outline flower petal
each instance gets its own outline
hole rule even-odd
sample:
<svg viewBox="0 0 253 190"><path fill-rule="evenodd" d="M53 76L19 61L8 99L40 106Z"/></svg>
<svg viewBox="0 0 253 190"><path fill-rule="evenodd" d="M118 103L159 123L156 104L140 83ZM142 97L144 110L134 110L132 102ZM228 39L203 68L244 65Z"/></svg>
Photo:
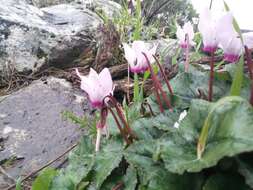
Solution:
<svg viewBox="0 0 253 190"><path fill-rule="evenodd" d="M233 25L233 16L231 12L229 12L223 16L218 20L217 25L217 37L218 41L221 41L226 40L236 33L235 32Z"/></svg>
<svg viewBox="0 0 253 190"><path fill-rule="evenodd" d="M181 28L178 24L177 29L176 35L179 41L179 43L184 43L185 39L185 33L182 28L182 26Z"/></svg>
<svg viewBox="0 0 253 190"><path fill-rule="evenodd" d="M253 47L253 32L247 32L249 33L244 33L242 34L244 42L245 45L250 49L252 49Z"/></svg>
<svg viewBox="0 0 253 190"><path fill-rule="evenodd" d="M126 60L127 60L131 67L133 67L135 65L137 58L137 56L135 52L128 44L124 43L123 42L123 46Z"/></svg>
<svg viewBox="0 0 253 190"><path fill-rule="evenodd" d="M147 44L143 41L134 41L132 44L132 49L136 52L142 53L142 52L146 53L148 50Z"/></svg>
<svg viewBox="0 0 253 190"><path fill-rule="evenodd" d="M99 81L103 89L104 97L108 95L112 92L113 88L113 83L112 78L110 72L108 68L105 68L100 72L99 77Z"/></svg>
<svg viewBox="0 0 253 190"><path fill-rule="evenodd" d="M183 26L183 30L185 34L188 34L189 39L190 43L193 39L194 37L194 32L192 24L189 22L188 22Z"/></svg>

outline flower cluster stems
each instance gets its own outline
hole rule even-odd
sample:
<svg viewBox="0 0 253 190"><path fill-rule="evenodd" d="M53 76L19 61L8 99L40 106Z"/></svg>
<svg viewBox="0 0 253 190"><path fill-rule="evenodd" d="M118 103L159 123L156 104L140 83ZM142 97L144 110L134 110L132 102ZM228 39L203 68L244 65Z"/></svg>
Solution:
<svg viewBox="0 0 253 190"><path fill-rule="evenodd" d="M213 93L213 89L214 73L214 52L211 52L210 67L210 72L209 85L208 100L209 101L211 102L212 100Z"/></svg>
<svg viewBox="0 0 253 190"><path fill-rule="evenodd" d="M185 52L185 71L186 73L189 72L189 66L190 62L189 64L190 60L190 49L189 36L187 33L185 36L186 45Z"/></svg>
<svg viewBox="0 0 253 190"><path fill-rule="evenodd" d="M171 86L167 78L164 70L161 64L160 63L160 62L156 56L153 56L156 61L156 62L158 65L162 75L164 79L168 89L171 95L173 95L173 91Z"/></svg>
<svg viewBox="0 0 253 190"><path fill-rule="evenodd" d="M96 140L95 151L98 152L100 148L100 144L102 133L102 128L97 128L97 135Z"/></svg>
<svg viewBox="0 0 253 190"><path fill-rule="evenodd" d="M154 87L157 100L158 104L159 104L160 110L163 114L164 110L161 100L160 96L160 92L162 96L164 101L165 101L166 106L170 109L172 109L172 108L169 98L168 99L167 95L162 88L162 86L154 72L154 71L148 58L146 54L144 52L143 54L144 56L148 64L148 65L152 79Z"/></svg>
<svg viewBox="0 0 253 190"><path fill-rule="evenodd" d="M249 76L251 80L251 92L249 101L252 106L253 106L253 63L251 55L251 51L249 50L247 46L245 46L245 54L247 62L249 72Z"/></svg>
<svg viewBox="0 0 253 190"><path fill-rule="evenodd" d="M133 140L133 139L137 139L136 135L133 132L129 126L125 116L123 112L122 108L117 101L112 95L105 97L110 99L110 101L115 108L117 113L117 117L113 110L109 107L108 108L112 115L115 121L120 132L127 144L131 144ZM125 127L121 127L121 124L122 122L123 125ZM121 121L120 123L118 119L118 117Z"/></svg>

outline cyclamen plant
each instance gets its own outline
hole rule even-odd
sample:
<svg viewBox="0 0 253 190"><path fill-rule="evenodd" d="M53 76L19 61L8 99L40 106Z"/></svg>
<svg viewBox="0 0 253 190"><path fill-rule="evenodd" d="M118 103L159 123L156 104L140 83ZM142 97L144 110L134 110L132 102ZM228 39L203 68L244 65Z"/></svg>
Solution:
<svg viewBox="0 0 253 190"><path fill-rule="evenodd" d="M93 108L98 108L101 112L100 116L100 120L96 126L97 130L97 134L95 150L98 152L100 148L100 143L103 132L107 133L107 128L106 121L108 114L108 109L112 113L120 131L120 132L127 144L130 144L133 138L135 138L127 122L122 110L120 106L116 100L113 96L114 85L113 84L111 75L108 68L104 68L99 74L91 68L88 76L82 76L76 68L76 73L81 80L81 89L85 91L88 95L90 101ZM109 105L109 101L113 106L115 106L118 116L121 120L124 125L124 130L123 128L117 118L117 117Z"/></svg>
<svg viewBox="0 0 253 190"><path fill-rule="evenodd" d="M179 26L177 26L177 30L176 34L178 39L179 39L179 44L181 48L185 50L185 72L188 72L189 66L189 55L190 47L195 45L195 42L193 41L194 37L194 32L192 24L189 22L188 22L184 24L183 28Z"/></svg>
<svg viewBox="0 0 253 190"><path fill-rule="evenodd" d="M124 49L125 53L125 57L127 61L130 66L130 70L135 74L142 73L148 70L150 71L151 76L157 100L160 106L160 112L164 112L160 96L160 92L168 108L172 108L170 101L167 96L163 89L161 84L156 75L153 69L152 65L155 61L157 63L164 80L165 80L167 86L170 93L173 94L173 92L168 80L166 76L163 68L159 61L155 55L157 47L157 45L155 45L151 48L149 50L148 46L150 45L142 41L134 41L131 48L128 44L124 43L123 44Z"/></svg>
<svg viewBox="0 0 253 190"><path fill-rule="evenodd" d="M125 43L123 43L123 47L125 52L125 57L128 62L129 63L131 72L136 73L142 73L148 70L148 63L143 54L144 53L146 54L151 64L155 62L155 59L153 57L153 55L155 55L157 47L158 46L153 46L152 48L148 48L149 45L147 44L143 41L134 41L131 46Z"/></svg>

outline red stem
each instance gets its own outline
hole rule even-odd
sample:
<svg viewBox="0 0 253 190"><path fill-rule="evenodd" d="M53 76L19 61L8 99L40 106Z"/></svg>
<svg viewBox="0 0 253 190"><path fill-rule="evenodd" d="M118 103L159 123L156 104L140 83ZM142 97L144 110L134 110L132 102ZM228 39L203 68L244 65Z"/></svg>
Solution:
<svg viewBox="0 0 253 190"><path fill-rule="evenodd" d="M145 53L143 53L143 54L147 61L148 65L150 71L153 84L156 98L159 105L159 107L162 114L164 111L163 104L162 106L161 99L159 93L159 87L157 85L157 78L149 61Z"/></svg>
<svg viewBox="0 0 253 190"><path fill-rule="evenodd" d="M130 140L128 139L123 129L122 129L117 117L113 111L109 106L108 108L112 115L115 121L120 132L127 144L131 144Z"/></svg>
<svg viewBox="0 0 253 190"><path fill-rule="evenodd" d="M249 47L245 46L245 53L247 61L248 68L249 72L249 76L251 80L251 92L250 99L249 101L252 106L253 106L253 64L251 56L251 51L247 48Z"/></svg>
<svg viewBox="0 0 253 190"><path fill-rule="evenodd" d="M172 107L170 103L170 101L167 96L165 92L163 91L161 83L160 83L155 74L152 67L150 62L146 54L144 52L143 54L145 57L149 67L153 82L153 83L156 88L158 95L159 97L159 91L160 91L164 100L166 104L169 109L172 109ZM160 100L160 106L162 105ZM165 110L161 111L162 112Z"/></svg>
<svg viewBox="0 0 253 190"><path fill-rule="evenodd" d="M127 122L121 107L119 105L116 99L112 96L110 96L110 99L114 105L118 114L118 115L120 118L125 127L125 128L130 136L135 139L137 139L136 135L134 135L133 131L132 131Z"/></svg>
<svg viewBox="0 0 253 190"><path fill-rule="evenodd" d="M190 48L189 43L189 37L187 33L185 36L185 40L187 45L185 51L185 72L189 72L189 46Z"/></svg>
<svg viewBox="0 0 253 190"><path fill-rule="evenodd" d="M173 91L171 86L167 78L163 68L156 56L153 56L157 63L161 72L166 84L168 89L171 95L172 94L173 96Z"/></svg>
<svg viewBox="0 0 253 190"><path fill-rule="evenodd" d="M213 89L214 73L214 52L211 52L210 68L210 72L209 87L208 99L211 103L213 94Z"/></svg>

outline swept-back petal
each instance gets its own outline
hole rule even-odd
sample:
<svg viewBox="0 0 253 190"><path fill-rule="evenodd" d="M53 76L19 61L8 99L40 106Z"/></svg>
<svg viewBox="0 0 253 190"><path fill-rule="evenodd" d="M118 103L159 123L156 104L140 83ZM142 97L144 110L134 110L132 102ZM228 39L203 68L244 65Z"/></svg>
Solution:
<svg viewBox="0 0 253 190"><path fill-rule="evenodd" d="M194 37L194 32L192 24L189 22L185 23L185 25L183 27L184 32L186 35L187 33L189 37L189 41L192 41Z"/></svg>
<svg viewBox="0 0 253 190"><path fill-rule="evenodd" d="M153 56L154 54L155 56L158 45L155 45L148 51L147 56L151 64L155 62L155 60Z"/></svg>
<svg viewBox="0 0 253 190"><path fill-rule="evenodd" d="M177 29L176 34L177 37L180 42L180 43L185 41L185 33L182 28L181 26L177 25Z"/></svg>
<svg viewBox="0 0 253 190"><path fill-rule="evenodd" d="M206 33L207 28L210 23L214 21L212 21L212 16L210 11L209 9L205 7L201 12L199 16L199 21L198 28L201 33Z"/></svg>
<svg viewBox="0 0 253 190"><path fill-rule="evenodd" d="M131 66L133 67L134 66L137 59L137 57L136 53L128 44L124 43L123 42L123 46L126 60L127 60L130 65Z"/></svg>
<svg viewBox="0 0 253 190"><path fill-rule="evenodd" d="M147 52L148 50L147 44L143 41L141 41L137 40L139 41L134 41L132 44L132 49L136 52Z"/></svg>
<svg viewBox="0 0 253 190"><path fill-rule="evenodd" d="M249 33L244 33L242 34L244 43L249 49L252 49L253 47L253 32L247 32Z"/></svg>
<svg viewBox="0 0 253 190"><path fill-rule="evenodd" d="M231 12L229 12L223 16L218 20L217 25L217 37L218 41L219 41L230 38L230 36L234 35L235 31L233 25L233 16Z"/></svg>
<svg viewBox="0 0 253 190"><path fill-rule="evenodd" d="M104 68L100 73L99 76L99 80L100 84L103 84L103 87L102 85L104 96L110 95L109 94L112 92L113 88L113 83L112 78L110 72L108 68Z"/></svg>

